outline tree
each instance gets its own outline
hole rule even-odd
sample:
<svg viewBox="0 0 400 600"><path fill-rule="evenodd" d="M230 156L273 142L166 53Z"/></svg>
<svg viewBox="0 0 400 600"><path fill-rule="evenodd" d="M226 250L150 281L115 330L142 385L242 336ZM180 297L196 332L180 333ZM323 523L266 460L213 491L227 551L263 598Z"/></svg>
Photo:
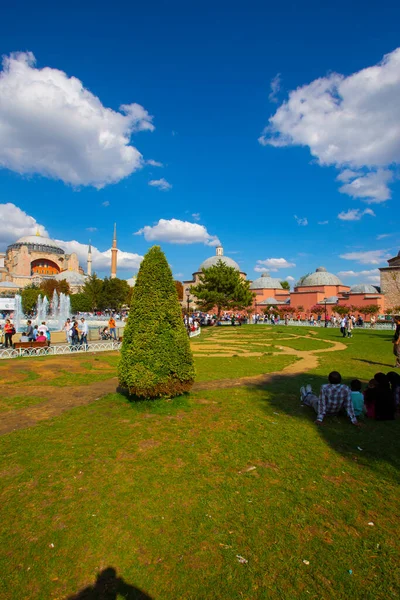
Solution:
<svg viewBox="0 0 400 600"><path fill-rule="evenodd" d="M351 310L350 306L346 305L334 305L336 306L332 307L332 311L336 312L339 316L343 316L350 313L352 311Z"/></svg>
<svg viewBox="0 0 400 600"><path fill-rule="evenodd" d="M30 286L26 286L21 292L21 296L22 308L24 314L30 314L35 308L37 303L38 297L41 293L40 288L34 285Z"/></svg>
<svg viewBox="0 0 400 600"><path fill-rule="evenodd" d="M92 276L88 277L84 284L82 292L86 297L89 303L90 310L101 309L102 307L102 303L103 281L97 277L96 272Z"/></svg>
<svg viewBox="0 0 400 600"><path fill-rule="evenodd" d="M73 315L79 312L87 312L91 311L91 305L89 300L87 296L83 293L78 293L70 295L71 305L71 311Z"/></svg>
<svg viewBox="0 0 400 600"><path fill-rule="evenodd" d="M68 283L65 279L58 281L54 279L49 279L41 282L40 287L41 292L42 296L46 296L50 299L53 295L55 289L59 295L61 293L70 294L70 287Z"/></svg>
<svg viewBox="0 0 400 600"><path fill-rule="evenodd" d="M363 314L365 319L369 316L375 315L380 312L380 307L376 305L372 304L371 304L361 307L360 306L360 311Z"/></svg>
<svg viewBox="0 0 400 600"><path fill-rule="evenodd" d="M299 305L296 307L294 307L295 310L300 313L304 311L304 307L303 305Z"/></svg>
<svg viewBox="0 0 400 600"><path fill-rule="evenodd" d="M132 296L132 302L127 323L125 327L118 371L120 385L132 395L150 399L163 396L173 397L189 390L193 384L195 373L188 335L182 319L181 309L171 271L165 256L159 246L154 246L147 253L142 261Z"/></svg>
<svg viewBox="0 0 400 600"><path fill-rule="evenodd" d="M181 281L175 280L175 286L177 291L178 297L178 298L181 302L183 299L183 285Z"/></svg>
<svg viewBox="0 0 400 600"><path fill-rule="evenodd" d="M310 314L314 314L321 315L325 313L325 305L314 304L310 309Z"/></svg>
<svg viewBox="0 0 400 600"><path fill-rule="evenodd" d="M288 290L290 290L290 283L288 281L284 280L282 281L280 281L280 283L283 289Z"/></svg>
<svg viewBox="0 0 400 600"><path fill-rule="evenodd" d="M217 308L217 319L219 320L222 310L240 310L248 308L252 304L255 294L249 290L250 282L242 279L238 271L233 267L227 266L222 260L218 260L217 264L204 269L200 277L200 283L196 286L191 286L191 293L195 295L197 299L197 305L202 309L206 311L210 310L215 307Z"/></svg>
<svg viewBox="0 0 400 600"><path fill-rule="evenodd" d="M124 280L117 278L105 278L103 282L103 287L101 295L100 306L102 308L107 308L113 310L120 310L121 306L126 303L130 294L130 287L126 280Z"/></svg>

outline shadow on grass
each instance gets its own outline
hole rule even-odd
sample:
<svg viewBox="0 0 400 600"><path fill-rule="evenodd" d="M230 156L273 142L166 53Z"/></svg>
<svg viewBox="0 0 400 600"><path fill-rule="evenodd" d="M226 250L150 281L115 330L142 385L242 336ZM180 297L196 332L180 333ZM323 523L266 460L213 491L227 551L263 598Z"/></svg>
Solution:
<svg viewBox="0 0 400 600"><path fill-rule="evenodd" d="M372 361L370 360L358 358L354 358L353 360L366 363L369 364L382 366L390 368L392 371L393 367L393 363L391 364L384 363Z"/></svg>
<svg viewBox="0 0 400 600"><path fill-rule="evenodd" d="M82 590L75 595L69 596L67 600L116 600L121 597L127 600L153 600L148 594L137 588L125 582L123 578L117 576L116 570L112 567L108 567L99 574L94 584L87 587Z"/></svg>
<svg viewBox="0 0 400 600"><path fill-rule="evenodd" d="M315 425L320 435L331 448L349 460L354 461L360 466L367 467L377 472L384 477L392 477L393 473L387 472L387 466L400 472L400 439L399 432L400 420L392 421L377 421L370 419L365 419L362 423L362 427L357 428L352 425L347 415L343 414L339 416L326 417L322 426ZM322 384L328 383L327 378L312 374L303 374L288 376L276 375L271 377L268 383L252 384L246 387L262 389L267 392L267 401L269 405L293 418L312 423L316 420L316 414L313 409L302 404L300 400L300 387L308 383L312 385L313 391L318 395ZM400 476L398 472L395 479L400 480ZM310 447L310 452L314 451Z"/></svg>

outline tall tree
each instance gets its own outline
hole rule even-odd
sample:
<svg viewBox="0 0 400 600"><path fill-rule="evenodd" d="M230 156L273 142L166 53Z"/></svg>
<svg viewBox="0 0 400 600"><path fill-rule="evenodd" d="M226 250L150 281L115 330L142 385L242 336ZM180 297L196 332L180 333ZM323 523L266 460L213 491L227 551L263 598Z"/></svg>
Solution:
<svg viewBox="0 0 400 600"><path fill-rule="evenodd" d="M41 293L51 299L55 289L59 295L61 293L67 294L71 293L70 292L70 287L68 283L65 279L60 281L53 279L48 279L43 281L40 285Z"/></svg>
<svg viewBox="0 0 400 600"><path fill-rule="evenodd" d="M288 281L284 280L282 281L280 281L280 283L283 289L288 290L290 290L290 283Z"/></svg>
<svg viewBox="0 0 400 600"><path fill-rule="evenodd" d="M40 288L34 285L25 287L21 292L21 296L22 308L24 314L29 314L35 309L37 302L38 297L41 293Z"/></svg>
<svg viewBox="0 0 400 600"><path fill-rule="evenodd" d="M175 280L175 284L178 296L178 298L181 302L183 299L183 285L181 281Z"/></svg>
<svg viewBox="0 0 400 600"><path fill-rule="evenodd" d="M170 268L164 254L158 246L154 246L147 253L142 261L132 296L132 302L127 323L125 327L118 371L120 385L132 395L149 399L163 396L170 397L178 395L189 390L193 384L195 374L189 340L183 321L175 285Z"/></svg>
<svg viewBox="0 0 400 600"><path fill-rule="evenodd" d="M205 268L200 276L200 283L196 286L191 286L191 293L195 295L197 299L197 303L200 308L207 311L216 307L218 320L223 310L240 310L248 308L252 303L255 296L249 288L250 282L242 279L239 272L233 267L227 266L221 259L216 264L208 268Z"/></svg>
<svg viewBox="0 0 400 600"><path fill-rule="evenodd" d="M126 280L124 280L117 278L105 278L103 282L102 297L101 302L102 308L106 308L114 310L120 310L121 306L127 303L130 293L130 287Z"/></svg>
<svg viewBox="0 0 400 600"><path fill-rule="evenodd" d="M102 303L103 281L97 277L96 273L86 279L82 292L87 298L90 306L90 310L102 309Z"/></svg>
<svg viewBox="0 0 400 600"><path fill-rule="evenodd" d="M73 315L79 312L88 312L92 310L91 304L87 296L83 293L78 293L70 295L71 305L71 311Z"/></svg>

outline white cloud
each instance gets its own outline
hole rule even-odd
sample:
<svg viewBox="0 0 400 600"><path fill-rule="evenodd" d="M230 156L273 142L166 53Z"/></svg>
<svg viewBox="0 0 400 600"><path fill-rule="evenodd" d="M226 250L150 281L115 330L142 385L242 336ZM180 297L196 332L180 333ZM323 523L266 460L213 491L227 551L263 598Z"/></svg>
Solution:
<svg viewBox="0 0 400 600"><path fill-rule="evenodd" d="M368 209L366 209L362 211L359 209L350 209L346 212L342 212L338 214L338 219L346 221L359 221L365 215L376 216L374 212L370 209L366 208Z"/></svg>
<svg viewBox="0 0 400 600"><path fill-rule="evenodd" d="M277 103L278 101L277 96L281 88L281 80L280 73L279 73L274 76L270 83L270 87L271 91L268 97L271 103L272 102Z"/></svg>
<svg viewBox="0 0 400 600"><path fill-rule="evenodd" d="M325 225L329 224L329 221L327 220L323 221L318 222L318 225Z"/></svg>
<svg viewBox="0 0 400 600"><path fill-rule="evenodd" d="M294 145L307 146L321 166L332 165L341 170L339 180L345 182L353 181L342 186L341 191L352 196L375 202L382 202L390 197L389 184L393 176L388 169L400 164L400 47L383 57L382 62L347 76L333 73L315 80L290 92L288 98L273 115L259 140L261 144L279 147Z"/></svg>
<svg viewBox="0 0 400 600"><path fill-rule="evenodd" d="M172 185L164 178L161 178L157 180L152 180L148 182L148 185L155 187L163 191L167 191L171 189Z"/></svg>
<svg viewBox="0 0 400 600"><path fill-rule="evenodd" d="M348 270L350 271L342 271L338 273L338 276L342 278L363 278L364 282L370 283L374 285L376 284L380 285L380 274L379 269L375 269L358 271Z"/></svg>
<svg viewBox="0 0 400 600"><path fill-rule="evenodd" d="M155 167L161 167L165 166L161 162L153 160L154 159L150 159L146 161L146 164Z"/></svg>
<svg viewBox="0 0 400 600"><path fill-rule="evenodd" d="M108 207L110 204L110 202L108 201L104 201L102 204L103 207Z"/></svg>
<svg viewBox="0 0 400 600"><path fill-rule="evenodd" d="M86 270L88 248L88 244L83 244L75 240L68 241L56 240L60 247L64 249L68 253L75 252L78 256L80 265ZM137 254L118 250L117 260L118 270L137 270L144 257ZM100 271L104 271L109 269L111 265L111 248L105 251L101 251L96 247L92 245L92 261L93 269Z"/></svg>
<svg viewBox="0 0 400 600"><path fill-rule="evenodd" d="M210 235L204 226L196 223L174 219L167 220L161 219L153 226L145 226L134 234L139 235L143 234L147 241L158 241L176 244L185 244L202 243L209 246L218 246L220 242L217 236Z"/></svg>
<svg viewBox="0 0 400 600"><path fill-rule="evenodd" d="M193 213L192 216L195 221L199 221L200 219L200 213Z"/></svg>
<svg viewBox="0 0 400 600"><path fill-rule="evenodd" d="M34 217L31 216L12 203L6 203L4 204L0 204L0 221L3 225L0 229L0 247L4 249L9 244L14 242L22 236L31 235L35 235L37 232L44 236L48 235L47 231L44 226L39 224Z"/></svg>
<svg viewBox="0 0 400 600"><path fill-rule="evenodd" d="M291 276L286 276L288 277L283 278L289 282L291 282L295 281L295 278Z"/></svg>
<svg viewBox="0 0 400 600"><path fill-rule="evenodd" d="M95 227L90 227L86 228L86 231L91 232L96 232L97 230L97 228Z"/></svg>
<svg viewBox="0 0 400 600"><path fill-rule="evenodd" d="M308 224L308 219L304 217L305 218L301 218L296 215L294 215L294 217L296 221L299 226L307 226Z"/></svg>
<svg viewBox="0 0 400 600"><path fill-rule="evenodd" d="M257 260L257 263L254 269L257 272L263 272L266 268L272 271L276 271L279 269L295 267L295 263L288 262L285 258L268 258L264 260Z"/></svg>
<svg viewBox="0 0 400 600"><path fill-rule="evenodd" d="M381 234L376 237L377 240L386 239L384 238L390 237L394 234L388 233L384 234Z"/></svg>
<svg viewBox="0 0 400 600"><path fill-rule="evenodd" d="M131 135L135 132L154 129L152 118L142 106L133 103L122 105L118 112L103 106L99 98L85 88L80 80L54 68L46 67L39 69L35 67L35 56L30 52L20 52L3 58L3 70L0 74L0 166L22 174L38 174L76 186L89 185L99 188L119 181L143 166L142 154L130 142Z"/></svg>
<svg viewBox="0 0 400 600"><path fill-rule="evenodd" d="M347 253L340 255L340 258L347 260L353 260L362 264L371 264L375 265L381 264L388 260L391 256L387 252L386 250L374 250L376 251L355 252Z"/></svg>

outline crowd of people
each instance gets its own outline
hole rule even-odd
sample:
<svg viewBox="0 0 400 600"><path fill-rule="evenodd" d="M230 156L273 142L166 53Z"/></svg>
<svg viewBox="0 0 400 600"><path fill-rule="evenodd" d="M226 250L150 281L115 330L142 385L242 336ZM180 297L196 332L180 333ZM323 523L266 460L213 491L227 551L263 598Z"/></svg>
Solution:
<svg viewBox="0 0 400 600"><path fill-rule="evenodd" d="M394 420L396 413L400 407L400 375L393 371L387 373L377 372L363 391L361 381L357 379L352 380L349 387L342 383L342 378L339 372L333 370L328 377L328 383L322 385L318 396L313 392L311 384L301 387L300 391L302 404L309 406L314 409L317 414L316 424L322 425L325 417L337 415L343 412L347 413L353 425L359 425L361 419L366 417L377 420Z"/></svg>

